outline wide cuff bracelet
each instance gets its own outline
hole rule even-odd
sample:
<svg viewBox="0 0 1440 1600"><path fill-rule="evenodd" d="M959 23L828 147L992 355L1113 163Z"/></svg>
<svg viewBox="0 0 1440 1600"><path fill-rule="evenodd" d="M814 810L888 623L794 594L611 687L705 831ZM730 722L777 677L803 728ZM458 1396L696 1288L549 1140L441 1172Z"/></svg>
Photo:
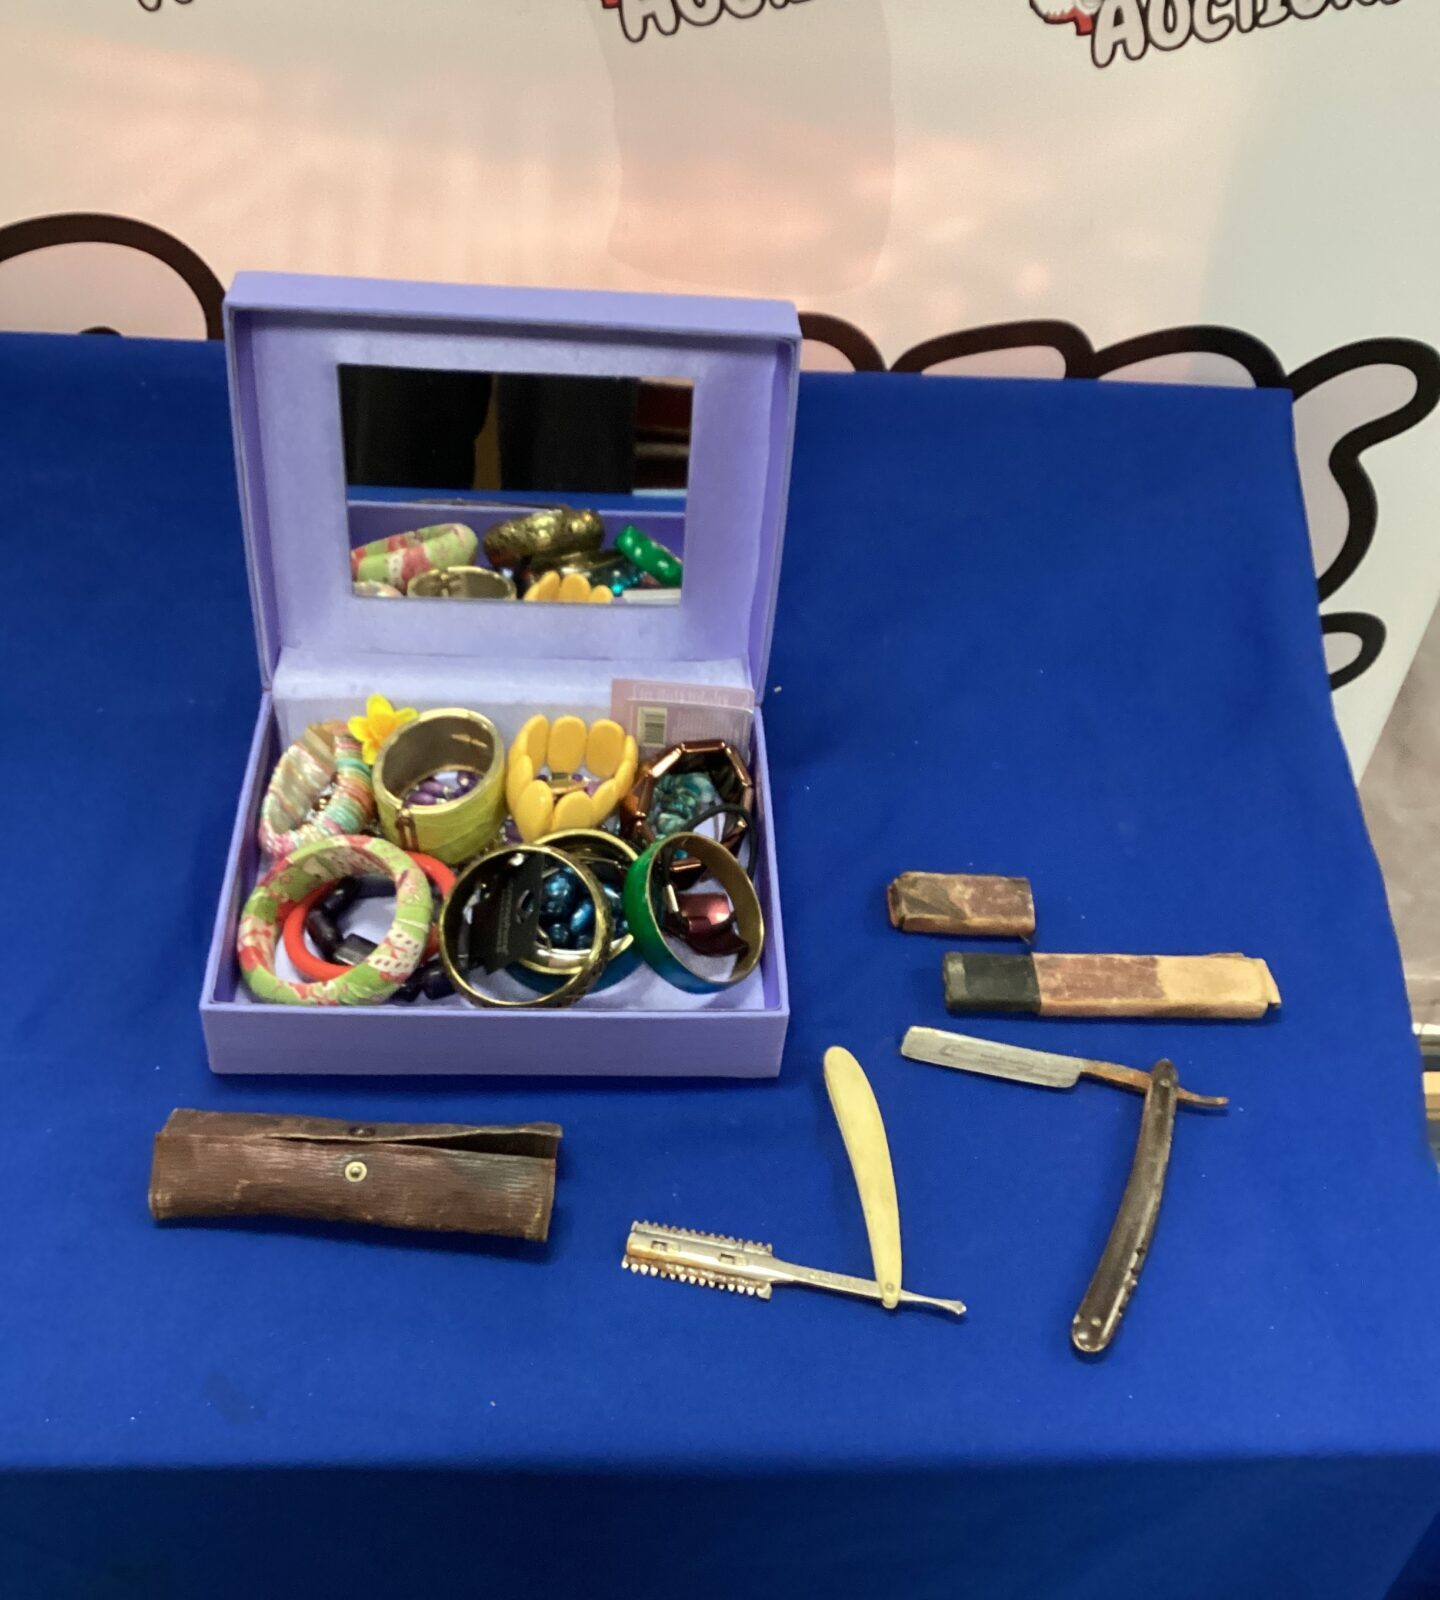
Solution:
<svg viewBox="0 0 1440 1600"><path fill-rule="evenodd" d="M379 827L386 838L405 849L431 855L454 866L477 854L498 837L504 821L504 746L497 728L485 717L469 710L446 708L426 712L396 730L378 752L372 775ZM409 805L405 798L421 784L441 772L473 771L478 777L474 788L454 798L424 805Z"/></svg>

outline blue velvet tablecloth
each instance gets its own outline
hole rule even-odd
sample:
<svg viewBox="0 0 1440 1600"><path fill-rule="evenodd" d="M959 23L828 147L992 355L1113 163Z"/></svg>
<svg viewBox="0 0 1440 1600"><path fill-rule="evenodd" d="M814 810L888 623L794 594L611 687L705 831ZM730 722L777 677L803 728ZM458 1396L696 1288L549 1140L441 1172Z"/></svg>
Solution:
<svg viewBox="0 0 1440 1600"><path fill-rule="evenodd" d="M805 378L768 714L794 1014L784 1074L773 1086L213 1080L203 1058L196 997L258 687L218 347L17 335L0 341L0 452L6 801L0 1086L0 1583L7 1598L374 1595L801 1596L1382 1596L1440 1506L1440 1213L1396 948L1327 693L1286 395L1168 388L858 376ZM1133 1149L1139 1101L1092 1083L1064 1095L947 1073L898 1058L906 1024L942 1024L939 942L888 929L883 885L914 868L1025 873L1034 880L1044 950L1243 951L1269 958L1286 1003L1266 1024L975 1022L989 1036L1142 1064L1168 1052L1193 1087L1234 1097L1227 1117L1181 1116L1156 1245L1117 1344L1100 1365L1075 1358L1067 1328L1108 1229ZM158 1229L145 1210L151 1136L175 1105L415 1120L560 1120L567 1132L549 1250L273 1227ZM969 1301L965 1324L782 1290L769 1305L631 1277L617 1268L635 1216L765 1238L794 1260L863 1273L866 1235L818 1065L839 1041L869 1068L893 1143L911 1287Z"/></svg>

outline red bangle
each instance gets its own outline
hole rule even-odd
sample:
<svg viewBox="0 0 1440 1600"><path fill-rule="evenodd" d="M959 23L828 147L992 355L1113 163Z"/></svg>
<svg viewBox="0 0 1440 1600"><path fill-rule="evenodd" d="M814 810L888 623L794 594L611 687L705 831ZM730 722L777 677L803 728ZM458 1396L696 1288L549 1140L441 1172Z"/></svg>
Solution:
<svg viewBox="0 0 1440 1600"><path fill-rule="evenodd" d="M352 969L344 965L325 961L311 951L305 939L305 922L310 910L335 887L334 881L319 885L293 906L285 919L283 930L284 948L291 963L302 977L310 981L322 981L342 976ZM422 960L432 959L439 950L438 907L454 885L454 873L448 866L427 855L416 852L406 852L423 871L435 889L437 913Z"/></svg>

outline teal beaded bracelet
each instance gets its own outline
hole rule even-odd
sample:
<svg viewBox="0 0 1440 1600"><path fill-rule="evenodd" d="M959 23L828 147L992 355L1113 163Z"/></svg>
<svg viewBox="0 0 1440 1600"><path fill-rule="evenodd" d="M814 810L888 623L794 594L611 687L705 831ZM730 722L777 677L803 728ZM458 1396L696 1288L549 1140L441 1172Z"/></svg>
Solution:
<svg viewBox="0 0 1440 1600"><path fill-rule="evenodd" d="M654 578L662 587L676 588L682 585L683 565L681 559L658 542L644 535L634 525L627 525L616 539L616 548L644 573Z"/></svg>

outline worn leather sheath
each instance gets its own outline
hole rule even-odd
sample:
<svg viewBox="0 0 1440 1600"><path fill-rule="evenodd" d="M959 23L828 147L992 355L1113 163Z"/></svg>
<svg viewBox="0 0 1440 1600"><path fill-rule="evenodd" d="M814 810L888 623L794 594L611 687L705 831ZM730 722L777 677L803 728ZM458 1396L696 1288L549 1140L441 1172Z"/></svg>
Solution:
<svg viewBox="0 0 1440 1600"><path fill-rule="evenodd" d="M363 1123L337 1119L176 1109L155 1139L149 1195L150 1210L157 1220L267 1216L368 1224L392 1228L473 1233L542 1241L547 1237L553 1203L560 1127L550 1122L513 1126Z"/></svg>

